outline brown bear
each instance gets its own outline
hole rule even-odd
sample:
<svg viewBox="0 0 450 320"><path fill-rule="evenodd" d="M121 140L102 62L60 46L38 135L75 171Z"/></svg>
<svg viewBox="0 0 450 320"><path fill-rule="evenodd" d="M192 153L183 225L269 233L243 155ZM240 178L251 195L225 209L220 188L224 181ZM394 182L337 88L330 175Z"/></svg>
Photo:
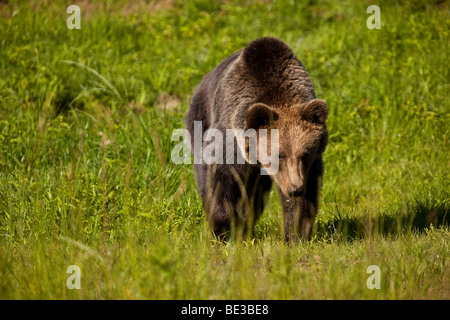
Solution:
<svg viewBox="0 0 450 320"><path fill-rule="evenodd" d="M281 198L284 216L284 233L286 241L298 238L309 238L318 208L318 197L323 171L322 155L328 142L328 134L326 124L328 109L326 102L316 98L312 83L304 67L286 43L274 37L264 37L253 41L245 48L231 55L205 76L195 92L185 119L187 130L194 139L194 122L201 121L202 137L210 127L218 130L225 136L227 129L256 129L260 138L260 129L268 129L265 142L271 144L272 129L278 129L279 144L275 152L278 161L278 171L271 175L261 174L263 165L260 160L253 164L248 162L249 142L245 143L245 162L229 163L194 163L194 171L197 185L210 226L215 234L220 237L230 235L251 235L255 223L262 212L274 180ZM206 148L211 141L202 141L200 152ZM191 148L195 156L194 143L191 138ZM234 156L239 152L237 147ZM223 151L230 146L224 146Z"/></svg>

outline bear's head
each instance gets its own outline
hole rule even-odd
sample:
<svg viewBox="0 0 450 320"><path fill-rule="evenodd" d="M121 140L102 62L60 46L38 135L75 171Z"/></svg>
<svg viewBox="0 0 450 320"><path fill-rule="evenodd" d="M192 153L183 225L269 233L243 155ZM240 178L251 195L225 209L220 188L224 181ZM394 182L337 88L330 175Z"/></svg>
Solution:
<svg viewBox="0 0 450 320"><path fill-rule="evenodd" d="M271 159L275 158L279 159L279 164L278 171L271 176L280 189L284 196L289 198L303 196L306 189L308 173L314 161L320 158L326 147L328 140L328 134L325 121L328 115L328 107L325 101L318 99L314 99L306 103L285 107L280 107L274 108L264 104L258 103L251 106L246 113L246 129L252 128L259 132L259 129L267 129L267 135L262 137L258 136L258 144L265 143L268 155ZM271 129L278 129L279 140L278 148L272 148L271 143ZM262 167L267 166L268 168L271 164L261 164L262 162L258 161ZM270 154L270 152L276 152L276 155Z"/></svg>

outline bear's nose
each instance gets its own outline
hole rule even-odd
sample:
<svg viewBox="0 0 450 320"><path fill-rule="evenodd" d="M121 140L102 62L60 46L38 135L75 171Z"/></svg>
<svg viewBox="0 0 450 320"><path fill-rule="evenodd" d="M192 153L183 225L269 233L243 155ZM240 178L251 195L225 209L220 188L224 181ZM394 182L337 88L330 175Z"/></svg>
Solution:
<svg viewBox="0 0 450 320"><path fill-rule="evenodd" d="M298 197L303 196L304 190L304 185L302 184L298 184L300 185L291 185L291 193L290 191L291 196L296 197Z"/></svg>

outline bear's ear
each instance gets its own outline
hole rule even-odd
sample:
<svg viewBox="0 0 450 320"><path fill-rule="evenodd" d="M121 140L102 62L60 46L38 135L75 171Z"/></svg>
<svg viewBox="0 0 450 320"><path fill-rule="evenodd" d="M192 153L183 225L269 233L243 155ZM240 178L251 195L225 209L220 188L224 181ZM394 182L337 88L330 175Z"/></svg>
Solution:
<svg viewBox="0 0 450 320"><path fill-rule="evenodd" d="M312 123L319 124L324 124L328 116L328 108L327 104L324 100L318 99L314 99L307 103L307 104L300 107L300 115L302 119Z"/></svg>
<svg viewBox="0 0 450 320"><path fill-rule="evenodd" d="M257 129L263 126L269 125L279 118L278 114L275 112L268 106L264 104L259 103L254 105L249 108L246 114L246 129L252 128L253 129Z"/></svg>

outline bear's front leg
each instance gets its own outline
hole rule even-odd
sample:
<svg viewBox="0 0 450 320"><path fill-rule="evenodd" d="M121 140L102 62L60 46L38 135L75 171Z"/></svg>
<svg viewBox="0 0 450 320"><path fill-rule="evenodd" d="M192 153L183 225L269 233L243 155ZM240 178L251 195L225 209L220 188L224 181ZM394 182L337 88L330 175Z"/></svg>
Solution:
<svg viewBox="0 0 450 320"><path fill-rule="evenodd" d="M280 190L280 194L283 208L284 218L284 224L285 240L290 241L296 239L309 239L311 235L313 225L318 209L318 197L323 169L322 159L318 158L313 164L308 174L306 188L304 196L298 197L286 197Z"/></svg>
<svg viewBox="0 0 450 320"><path fill-rule="evenodd" d="M223 238L227 237L231 228L231 217L230 210L231 206L229 201L230 193L229 180L225 179L224 175L219 172L217 174L217 166L204 164L194 164L194 171L198 189L202 200L203 208L206 214L209 226L217 238Z"/></svg>
<svg viewBox="0 0 450 320"><path fill-rule="evenodd" d="M288 242L295 239L309 239L310 237L317 210L316 204L305 197L293 198L293 199L282 196L284 219L284 226L285 240Z"/></svg>
<svg viewBox="0 0 450 320"><path fill-rule="evenodd" d="M216 165L218 164L210 165L203 164L199 165L194 165L195 175L202 200L203 205L210 228L218 239L228 239L232 235L241 238L245 238L249 227L253 228L253 225L249 226L249 219L250 206L245 187L245 183L248 180L243 178L235 170L236 166L232 167L224 164Z"/></svg>

